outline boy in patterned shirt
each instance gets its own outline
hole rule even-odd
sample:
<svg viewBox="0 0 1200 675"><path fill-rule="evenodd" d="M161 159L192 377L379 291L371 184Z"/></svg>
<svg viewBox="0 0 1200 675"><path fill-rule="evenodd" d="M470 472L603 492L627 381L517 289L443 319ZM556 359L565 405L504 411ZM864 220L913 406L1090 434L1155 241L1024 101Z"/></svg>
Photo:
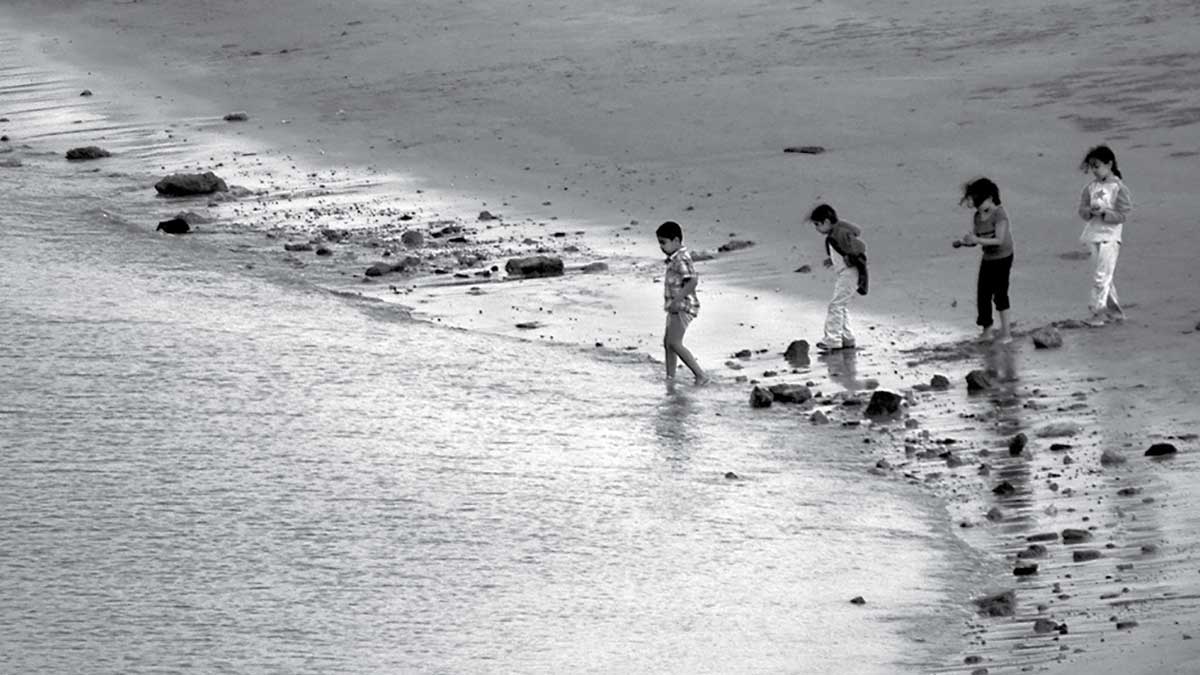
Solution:
<svg viewBox="0 0 1200 675"><path fill-rule="evenodd" d="M683 344L684 333L691 322L698 314L699 304L696 294L698 279L690 254L682 244L682 231L680 225L672 221L666 221L656 229L656 235L661 251L667 255L664 279L664 308L666 312L666 324L664 338L666 376L668 380L674 380L678 358L692 371L697 385L707 384L710 379L691 353Z"/></svg>

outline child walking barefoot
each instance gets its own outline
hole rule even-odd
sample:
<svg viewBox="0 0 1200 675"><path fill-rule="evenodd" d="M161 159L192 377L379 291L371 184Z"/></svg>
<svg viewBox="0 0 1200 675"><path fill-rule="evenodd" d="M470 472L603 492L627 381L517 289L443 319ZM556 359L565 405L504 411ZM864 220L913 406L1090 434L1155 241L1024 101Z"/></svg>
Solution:
<svg viewBox="0 0 1200 675"><path fill-rule="evenodd" d="M705 385L711 380L691 353L683 344L683 337L692 320L698 315L699 303L696 294L698 279L690 254L682 244L682 231L680 225L668 220L657 228L656 235L661 251L667 255L664 279L664 308L666 312L666 321L664 341L666 376L669 381L674 379L677 367L677 359L682 359L684 363L693 373L697 385Z"/></svg>
<svg viewBox="0 0 1200 675"><path fill-rule="evenodd" d="M861 228L839 218L834 208L827 204L819 204L808 216L818 233L825 236L826 257L823 262L824 266L835 268L837 274L832 298L828 306L823 339L816 344L818 349L824 352L841 349L852 349L857 345L849 322L848 305L855 292L861 295L868 294L868 277L865 245L860 238Z"/></svg>
<svg viewBox="0 0 1200 675"><path fill-rule="evenodd" d="M981 329L981 340L992 338L992 304L1000 318L1000 333L996 336L1003 344L1011 341L1008 288L1014 253L1010 224L995 183L985 176L966 183L961 203L974 209L973 228L960 241L962 245L981 245L982 254L977 283L977 324Z"/></svg>
<svg viewBox="0 0 1200 675"><path fill-rule="evenodd" d="M1130 190L1124 185L1114 152L1104 144L1089 149L1080 167L1082 171L1090 171L1094 177L1082 190L1077 213L1086 223L1079 239L1089 250L1093 264L1092 283L1089 305L1091 316L1087 323L1093 326L1102 326L1109 320L1124 321L1125 315L1120 305L1114 281L1115 269L1121 246L1123 225L1133 205Z"/></svg>

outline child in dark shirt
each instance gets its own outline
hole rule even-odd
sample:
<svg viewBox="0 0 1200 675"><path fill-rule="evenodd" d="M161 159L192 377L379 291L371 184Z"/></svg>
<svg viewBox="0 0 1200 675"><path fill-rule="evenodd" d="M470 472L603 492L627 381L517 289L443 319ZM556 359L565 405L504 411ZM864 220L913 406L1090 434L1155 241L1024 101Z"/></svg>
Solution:
<svg viewBox="0 0 1200 675"><path fill-rule="evenodd" d="M868 281L865 244L859 239L861 228L840 218L831 205L821 204L811 212L809 219L819 233L825 235L825 249L827 256L823 262L824 267L836 267L836 278L833 296L828 307L823 339L815 346L824 351L856 347L856 341L849 325L848 304L855 289L860 296L868 293Z"/></svg>

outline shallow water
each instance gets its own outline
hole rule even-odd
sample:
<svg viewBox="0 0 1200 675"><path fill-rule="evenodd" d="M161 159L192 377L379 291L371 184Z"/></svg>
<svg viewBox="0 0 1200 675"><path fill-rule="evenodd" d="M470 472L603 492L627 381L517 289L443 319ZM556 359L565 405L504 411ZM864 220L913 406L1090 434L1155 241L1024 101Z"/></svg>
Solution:
<svg viewBox="0 0 1200 675"><path fill-rule="evenodd" d="M951 544L939 529L938 511L908 486L864 476L860 436L813 430L799 413L751 414L739 388L665 390L657 366L641 358L446 329L411 320L398 307L334 295L304 281L254 265L232 235L156 236L149 225L164 206L132 178L82 170L35 146L18 151L26 166L5 171L9 199L1 219L0 347L0 633L12 672L141 672L191 669L210 672L895 672L927 663L945 644L914 645L910 638L954 611L947 596ZM847 604L855 594L870 597L866 608Z"/></svg>

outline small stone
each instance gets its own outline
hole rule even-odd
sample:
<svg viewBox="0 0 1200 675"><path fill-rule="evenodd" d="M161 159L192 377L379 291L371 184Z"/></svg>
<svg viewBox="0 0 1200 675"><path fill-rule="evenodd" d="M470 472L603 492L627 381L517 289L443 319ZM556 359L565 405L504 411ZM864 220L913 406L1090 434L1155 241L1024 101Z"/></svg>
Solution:
<svg viewBox="0 0 1200 675"><path fill-rule="evenodd" d="M1126 620L1122 621L1118 621L1116 625L1117 630L1128 630L1136 627L1140 624L1135 620Z"/></svg>
<svg viewBox="0 0 1200 675"><path fill-rule="evenodd" d="M190 231L190 227L187 221L180 218L173 218L168 220L159 222L156 231L161 231L170 234L185 234Z"/></svg>
<svg viewBox="0 0 1200 675"><path fill-rule="evenodd" d="M1016 491L1015 487L1008 481L1003 481L995 486L992 491L995 494L1001 496L1013 495Z"/></svg>
<svg viewBox="0 0 1200 675"><path fill-rule="evenodd" d="M1005 515L1002 509L994 506L984 515L989 521L996 522L1002 521L1004 519Z"/></svg>
<svg viewBox="0 0 1200 675"><path fill-rule="evenodd" d="M1103 557L1101 551L1094 549L1082 549L1073 551L1073 559L1075 563L1091 561Z"/></svg>
<svg viewBox="0 0 1200 675"><path fill-rule="evenodd" d="M755 245L755 241L734 239L725 243L718 247L718 251L721 253L726 253L748 248Z"/></svg>
<svg viewBox="0 0 1200 675"><path fill-rule="evenodd" d="M779 384L769 387L769 391L774 401L777 402L791 404L803 404L812 398L811 390L806 385L788 384Z"/></svg>
<svg viewBox="0 0 1200 675"><path fill-rule="evenodd" d="M1058 631L1059 626L1055 621L1043 618L1036 619L1033 627L1036 634L1044 634Z"/></svg>
<svg viewBox="0 0 1200 675"><path fill-rule="evenodd" d="M875 418L892 416L897 414L900 410L901 397L893 392L878 390L873 392L864 414L867 418Z"/></svg>
<svg viewBox="0 0 1200 675"><path fill-rule="evenodd" d="M795 270L795 273L807 274L812 272L812 269L810 265L804 264L806 265L802 265Z"/></svg>
<svg viewBox="0 0 1200 675"><path fill-rule="evenodd" d="M324 245L317 247L315 253L317 256L324 257L333 256L333 251Z"/></svg>
<svg viewBox="0 0 1200 675"><path fill-rule="evenodd" d="M1127 459L1120 453L1111 449L1107 449L1102 452L1100 459L1101 466L1114 466L1126 463Z"/></svg>
<svg viewBox="0 0 1200 675"><path fill-rule="evenodd" d="M1178 452L1176 447L1169 443L1157 443L1150 446L1151 447L1145 451L1145 456L1150 457L1155 457L1172 455Z"/></svg>
<svg viewBox="0 0 1200 675"><path fill-rule="evenodd" d="M1056 532L1046 532L1032 535L1026 537L1026 540L1030 542L1053 541L1057 541L1060 535Z"/></svg>
<svg viewBox="0 0 1200 675"><path fill-rule="evenodd" d="M1026 434L1022 432L1011 438L1008 445L1010 456L1019 456L1025 448L1028 440Z"/></svg>
<svg viewBox="0 0 1200 675"><path fill-rule="evenodd" d="M1036 435L1041 438L1066 437L1077 435L1082 432L1082 427L1078 423L1066 421L1048 423L1037 430Z"/></svg>
<svg viewBox="0 0 1200 675"><path fill-rule="evenodd" d="M110 157L110 152L98 146L86 146L69 149L65 156L67 160L74 161L80 161L91 160Z"/></svg>
<svg viewBox="0 0 1200 675"><path fill-rule="evenodd" d="M830 420L824 412L820 411L815 411L810 416L810 423L817 425L823 425L828 424Z"/></svg>
<svg viewBox="0 0 1200 675"><path fill-rule="evenodd" d="M562 276L564 269L563 261L557 257L541 255L523 258L513 258L507 261L505 269L509 275L531 278Z"/></svg>
<svg viewBox="0 0 1200 675"><path fill-rule="evenodd" d="M1090 541L1092 538L1092 534L1086 530L1067 528L1062 531L1062 539L1065 544L1072 544Z"/></svg>
<svg viewBox="0 0 1200 675"><path fill-rule="evenodd" d="M936 374L931 378L930 387L935 390L942 390L949 389L951 385L950 381L945 375Z"/></svg>
<svg viewBox="0 0 1200 675"><path fill-rule="evenodd" d="M984 391L990 389L992 385L991 377L987 371L980 369L970 371L966 376L966 380L968 392L975 392Z"/></svg>
<svg viewBox="0 0 1200 675"><path fill-rule="evenodd" d="M810 345L807 341L802 339L792 341L785 350L784 355L785 359L791 361L800 360L808 357Z"/></svg>
<svg viewBox="0 0 1200 675"><path fill-rule="evenodd" d="M1019 565L1014 568L1013 572L1014 576L1030 576L1038 574L1038 565L1030 562L1029 564Z"/></svg>
<svg viewBox="0 0 1200 675"><path fill-rule="evenodd" d="M774 400L772 395L769 390L759 386L755 386L752 390L750 396L750 405L754 408L766 408L771 406Z"/></svg>
<svg viewBox="0 0 1200 675"><path fill-rule="evenodd" d="M608 264L602 261L596 261L585 265L580 269L584 273L596 273L605 272L609 270Z"/></svg>
<svg viewBox="0 0 1200 675"><path fill-rule="evenodd" d="M234 111L224 115L223 120L229 122L239 122L248 121L249 117L248 113L241 111Z"/></svg>
<svg viewBox="0 0 1200 675"><path fill-rule="evenodd" d="M729 471L724 474L724 478L728 480L736 480L740 478L735 472Z"/></svg>
<svg viewBox="0 0 1200 675"><path fill-rule="evenodd" d="M822 154L827 151L823 146L815 145L802 145L800 146L789 146L784 148L784 153L799 154L804 154L813 155Z"/></svg>
<svg viewBox="0 0 1200 675"><path fill-rule="evenodd" d="M1026 549L1017 553L1017 557L1020 559L1029 559L1042 558L1047 554L1048 550L1044 545L1038 544L1030 544Z"/></svg>
<svg viewBox="0 0 1200 675"><path fill-rule="evenodd" d="M309 251L313 250L313 246L309 243L305 242L306 243L285 243L283 247L285 251L294 252L305 251Z"/></svg>
<svg viewBox="0 0 1200 675"><path fill-rule="evenodd" d="M419 248L425 245L424 236L421 232L413 230L408 230L401 234L401 243L405 246L411 248Z"/></svg>
<svg viewBox="0 0 1200 675"><path fill-rule="evenodd" d="M1063 339L1061 333L1053 326L1045 326L1034 331L1030 336L1036 349L1052 349L1061 347L1063 344Z"/></svg>
<svg viewBox="0 0 1200 675"><path fill-rule="evenodd" d="M478 221L488 221L497 220L500 218L486 210L482 210L478 215Z"/></svg>
<svg viewBox="0 0 1200 675"><path fill-rule="evenodd" d="M93 92L89 89L84 89L79 95L82 97L89 97L93 96Z"/></svg>

